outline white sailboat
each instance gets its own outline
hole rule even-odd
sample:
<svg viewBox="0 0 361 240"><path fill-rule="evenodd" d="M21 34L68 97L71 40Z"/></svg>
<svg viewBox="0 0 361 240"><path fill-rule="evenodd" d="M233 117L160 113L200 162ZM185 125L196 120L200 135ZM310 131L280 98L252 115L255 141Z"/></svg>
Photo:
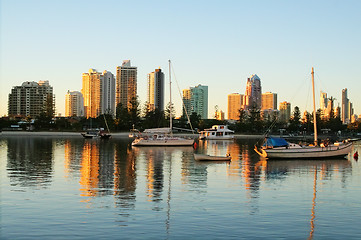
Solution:
<svg viewBox="0 0 361 240"><path fill-rule="evenodd" d="M314 134L314 146L306 146L297 144L289 143L283 138L274 138L270 137L266 138L265 144L259 149L255 146L255 151L261 156L265 158L272 159L307 159L330 158L343 157L347 155L351 150L352 142L337 142L332 144L326 145L324 144L318 145L317 136L317 130L316 113L315 100L314 77L314 70L313 67L311 73L312 77L313 95L313 102Z"/></svg>
<svg viewBox="0 0 361 240"><path fill-rule="evenodd" d="M192 146L194 142L194 139L189 138L185 138L174 136L173 137L172 130L172 108L171 85L171 64L170 60L168 60L169 64L169 71L170 93L170 127L168 128L159 128L147 129L139 136L135 139L133 140L132 145L133 146Z"/></svg>

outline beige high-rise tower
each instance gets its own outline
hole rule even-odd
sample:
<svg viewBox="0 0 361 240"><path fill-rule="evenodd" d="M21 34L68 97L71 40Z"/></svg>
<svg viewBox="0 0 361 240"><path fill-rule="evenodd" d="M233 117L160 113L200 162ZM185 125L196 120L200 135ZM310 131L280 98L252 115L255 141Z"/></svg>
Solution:
<svg viewBox="0 0 361 240"><path fill-rule="evenodd" d="M120 103L122 107L131 108L131 106L130 102L137 97L137 67L132 67L130 61L131 60L124 60L122 66L117 66L116 81L116 108Z"/></svg>
<svg viewBox="0 0 361 240"><path fill-rule="evenodd" d="M101 80L102 74L94 69L89 69L88 73L83 73L82 78L82 88L81 93L83 94L84 102L84 116L87 118L96 118L101 112Z"/></svg>
<svg viewBox="0 0 361 240"><path fill-rule="evenodd" d="M243 104L243 95L238 93L233 93L228 95L228 116L227 118L231 120L238 120L239 118L239 111L241 108Z"/></svg>
<svg viewBox="0 0 361 240"><path fill-rule="evenodd" d="M84 116L84 101L82 93L81 93L78 91L68 91L65 98L65 117L69 117L78 116L76 117Z"/></svg>

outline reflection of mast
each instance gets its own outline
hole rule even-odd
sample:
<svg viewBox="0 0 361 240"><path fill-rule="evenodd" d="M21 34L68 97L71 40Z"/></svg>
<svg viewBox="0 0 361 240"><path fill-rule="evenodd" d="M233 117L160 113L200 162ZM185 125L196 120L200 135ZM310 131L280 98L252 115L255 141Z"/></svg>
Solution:
<svg viewBox="0 0 361 240"><path fill-rule="evenodd" d="M308 240L309 239L313 239L314 229L315 210L316 198L316 192L317 174L317 166L315 166L314 182L313 191L313 197L312 202L311 215L310 226L311 228L309 236Z"/></svg>
<svg viewBox="0 0 361 240"><path fill-rule="evenodd" d="M171 188L172 170L172 155L170 152L170 156L169 173L168 189L167 204L167 211L166 228L167 234L169 237L170 220L170 208L171 192Z"/></svg>

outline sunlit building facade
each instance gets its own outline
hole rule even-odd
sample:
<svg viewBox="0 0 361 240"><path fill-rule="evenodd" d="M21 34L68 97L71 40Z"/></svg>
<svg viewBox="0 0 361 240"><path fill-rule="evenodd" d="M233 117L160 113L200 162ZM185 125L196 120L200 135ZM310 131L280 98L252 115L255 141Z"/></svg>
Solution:
<svg viewBox="0 0 361 240"><path fill-rule="evenodd" d="M233 93L228 95L228 114L227 118L230 120L239 120L239 112L243 104L243 95L238 93Z"/></svg>
<svg viewBox="0 0 361 240"><path fill-rule="evenodd" d="M82 93L78 91L68 91L65 97L65 117L74 117L72 116L80 117L84 116L84 101Z"/></svg>
<svg viewBox="0 0 361 240"><path fill-rule="evenodd" d="M246 90L244 97L243 103L244 107L243 108L247 110L251 108L261 109L262 105L262 99L261 101L262 95L261 81L260 78L255 74L254 74L249 78L247 79Z"/></svg>
<svg viewBox="0 0 361 240"><path fill-rule="evenodd" d="M83 96L84 102L84 116L87 118L95 118L101 114L101 86L102 74L94 69L89 69L88 73L83 73L82 76L82 88L81 92Z"/></svg>
<svg viewBox="0 0 361 240"><path fill-rule="evenodd" d="M148 110L151 111L158 109L162 111L164 110L164 74L161 70L160 67L159 69L155 69L155 71L148 74L148 79L147 98Z"/></svg>
<svg viewBox="0 0 361 240"><path fill-rule="evenodd" d="M137 67L131 66L131 64L130 60L124 60L122 66L117 66L116 79L116 108L120 103L122 107L130 109L132 107L131 102L131 101L136 99L137 93Z"/></svg>
<svg viewBox="0 0 361 240"><path fill-rule="evenodd" d="M49 112L49 111L53 114L55 110L54 108L55 104L55 97L53 93L53 87L49 85L49 80L36 82L34 81L29 81L25 82L20 86L13 87L9 95L8 104L8 115L11 116L28 117L26 116L34 117L38 116L43 112Z"/></svg>
<svg viewBox="0 0 361 240"><path fill-rule="evenodd" d="M262 94L261 103L262 101L262 110L267 110L269 109L273 110L277 110L277 93L267 92Z"/></svg>

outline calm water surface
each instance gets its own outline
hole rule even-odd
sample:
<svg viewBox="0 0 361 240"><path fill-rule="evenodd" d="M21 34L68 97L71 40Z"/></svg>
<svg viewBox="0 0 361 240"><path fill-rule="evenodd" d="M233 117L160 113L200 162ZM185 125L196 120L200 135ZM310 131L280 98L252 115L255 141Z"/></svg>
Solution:
<svg viewBox="0 0 361 240"><path fill-rule="evenodd" d="M194 148L188 147L130 147L131 140L126 138L114 138L107 141L59 137L22 137L0 136L0 168L1 178L0 239L227 239L272 239L276 238L299 239L361 239L361 163L350 156L341 160L271 161L262 160L252 151L255 140L237 139L233 141L207 141L199 143L197 152L215 155L231 154L233 162L196 162L193 157ZM361 150L360 143L355 143L351 153Z"/></svg>

